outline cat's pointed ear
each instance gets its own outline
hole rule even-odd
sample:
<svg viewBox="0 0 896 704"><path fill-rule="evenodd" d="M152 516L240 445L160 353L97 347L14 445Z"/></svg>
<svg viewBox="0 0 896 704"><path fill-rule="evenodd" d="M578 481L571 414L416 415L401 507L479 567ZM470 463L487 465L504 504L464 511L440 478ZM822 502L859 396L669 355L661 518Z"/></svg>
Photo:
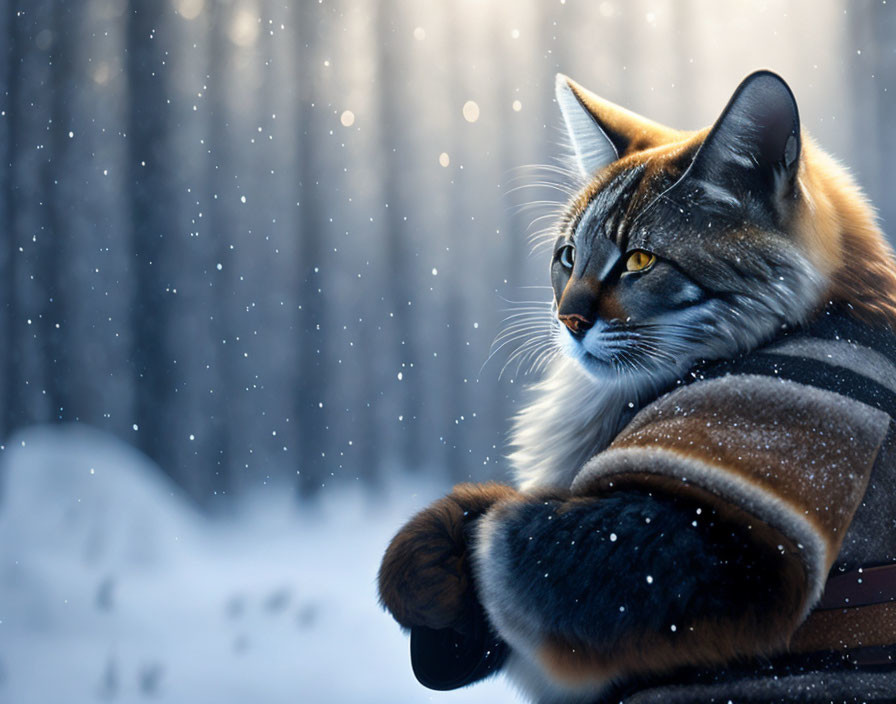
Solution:
<svg viewBox="0 0 896 704"><path fill-rule="evenodd" d="M588 179L599 170L628 153L656 146L672 141L676 138L676 132L600 98L562 74L557 74L555 83L556 99L562 114L581 174Z"/></svg>
<svg viewBox="0 0 896 704"><path fill-rule="evenodd" d="M801 147L799 113L793 93L781 77L769 71L761 70L750 75L742 81L699 149L689 171L701 178L726 189L737 197L747 192L768 196L776 206L784 196L792 192L799 165Z"/></svg>

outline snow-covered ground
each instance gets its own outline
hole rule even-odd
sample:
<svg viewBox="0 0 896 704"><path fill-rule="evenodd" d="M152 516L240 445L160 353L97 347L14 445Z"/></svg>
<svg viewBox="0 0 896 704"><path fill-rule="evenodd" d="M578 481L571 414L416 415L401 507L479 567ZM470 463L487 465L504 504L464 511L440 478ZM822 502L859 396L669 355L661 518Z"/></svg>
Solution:
<svg viewBox="0 0 896 704"><path fill-rule="evenodd" d="M16 704L59 702L145 702L298 704L370 702L515 702L516 697L500 678L457 692L435 693L418 686L410 671L406 638L375 603L375 573L384 545L403 520L434 497L436 488L396 488L374 501L355 490L334 490L317 506L296 511L287 492L270 489L258 496L232 522L212 521L195 512L158 468L133 449L87 427L34 427L13 439L0 456L0 702Z"/></svg>

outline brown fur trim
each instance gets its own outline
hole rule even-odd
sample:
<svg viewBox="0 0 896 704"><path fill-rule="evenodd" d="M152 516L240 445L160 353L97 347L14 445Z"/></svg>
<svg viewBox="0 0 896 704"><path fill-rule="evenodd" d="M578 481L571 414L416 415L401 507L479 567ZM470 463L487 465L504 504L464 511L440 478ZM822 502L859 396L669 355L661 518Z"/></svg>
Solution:
<svg viewBox="0 0 896 704"><path fill-rule="evenodd" d="M785 650L790 636L798 625L808 593L807 575L799 548L784 535L745 511L700 488L674 478L645 474L630 474L613 482L613 491L634 488L653 490L668 495L677 495L695 499L716 511L717 519L723 523L746 528L755 549L777 564L776 572L780 575L779 598L774 612L746 606L745 610L722 619L696 619L692 622L676 624L676 630L665 633L649 632L635 633L623 644L605 652L555 636L544 641L538 651L539 660L555 679L570 685L581 685L594 680L667 671L683 665L716 665L732 661L747 654L766 655Z"/></svg>
<svg viewBox="0 0 896 704"><path fill-rule="evenodd" d="M426 626L433 628L454 628L462 631L472 616L475 597L472 588L466 533L467 526L497 501L517 495L515 489L494 483L456 485L452 492L417 514L397 533L386 550L378 575L380 602L403 627Z"/></svg>
<svg viewBox="0 0 896 704"><path fill-rule="evenodd" d="M830 567L864 491L889 421L885 414L834 393L768 377L742 375L699 383L671 392L640 413L614 441L609 449L637 448L670 450L683 461L690 457L718 468L719 473L729 474L781 500L805 516L828 540L828 560L825 571Z"/></svg>

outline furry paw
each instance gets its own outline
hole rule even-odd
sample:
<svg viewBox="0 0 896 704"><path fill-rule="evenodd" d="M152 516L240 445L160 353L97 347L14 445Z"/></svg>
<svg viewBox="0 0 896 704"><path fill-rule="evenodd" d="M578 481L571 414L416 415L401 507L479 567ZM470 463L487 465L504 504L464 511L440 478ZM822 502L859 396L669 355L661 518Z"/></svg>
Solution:
<svg viewBox="0 0 896 704"><path fill-rule="evenodd" d="M450 628L463 633L469 631L476 619L476 597L473 589L468 546L468 529L494 502L517 495L513 488L493 483L480 484L460 484L451 493L415 515L395 536L386 550L379 572L380 601L402 627L423 626L434 629Z"/></svg>

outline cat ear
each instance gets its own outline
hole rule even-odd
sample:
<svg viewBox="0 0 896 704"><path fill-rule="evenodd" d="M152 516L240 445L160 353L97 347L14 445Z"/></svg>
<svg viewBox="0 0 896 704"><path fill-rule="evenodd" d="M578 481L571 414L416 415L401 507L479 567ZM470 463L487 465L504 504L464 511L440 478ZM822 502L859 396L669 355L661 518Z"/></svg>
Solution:
<svg viewBox="0 0 896 704"><path fill-rule="evenodd" d="M648 148L672 141L676 136L676 132L600 98L562 74L557 74L555 83L556 99L562 114L581 174L587 178L627 153Z"/></svg>
<svg viewBox="0 0 896 704"><path fill-rule="evenodd" d="M761 70L750 75L742 81L699 149L689 171L716 186L723 187L736 197L745 192L764 194L771 197L775 204L792 189L798 168L801 148L799 115L795 99L790 89L781 77L769 71Z"/></svg>

